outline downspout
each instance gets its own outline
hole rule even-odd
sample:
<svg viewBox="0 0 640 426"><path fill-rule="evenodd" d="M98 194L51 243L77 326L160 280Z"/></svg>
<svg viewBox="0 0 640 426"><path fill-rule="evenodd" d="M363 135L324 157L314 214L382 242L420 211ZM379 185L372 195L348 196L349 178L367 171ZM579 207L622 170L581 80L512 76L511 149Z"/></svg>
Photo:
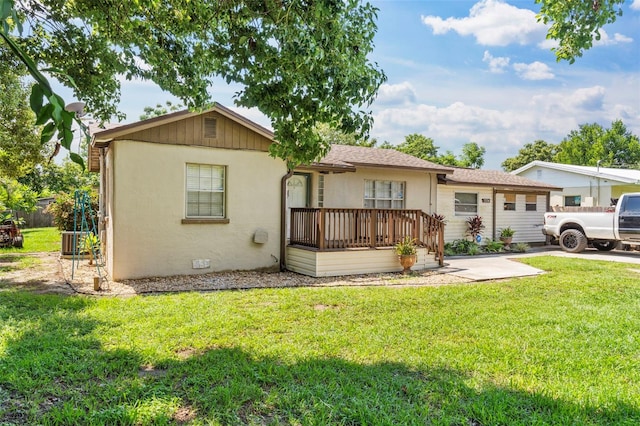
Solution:
<svg viewBox="0 0 640 426"><path fill-rule="evenodd" d="M492 210L492 239L495 240L496 238L496 218L497 210L496 201L497 191L495 187L493 189L493 194L492 205L493 203Z"/></svg>
<svg viewBox="0 0 640 426"><path fill-rule="evenodd" d="M286 270L286 264L285 260L286 252L286 238L287 240L286 231L287 233L286 224L287 200L286 192L287 188L287 181L293 174L293 169L289 169L286 174L282 177L281 182L281 207L280 230L280 270L281 272Z"/></svg>

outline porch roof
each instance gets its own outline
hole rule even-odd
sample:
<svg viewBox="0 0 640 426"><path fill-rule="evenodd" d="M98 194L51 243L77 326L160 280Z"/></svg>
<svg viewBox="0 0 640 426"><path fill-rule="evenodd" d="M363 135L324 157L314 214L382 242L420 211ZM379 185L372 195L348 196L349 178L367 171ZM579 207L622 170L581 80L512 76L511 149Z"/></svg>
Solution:
<svg viewBox="0 0 640 426"><path fill-rule="evenodd" d="M451 185L487 186L507 190L520 190L541 191L548 192L554 190L562 190L562 187L557 186L533 180L502 171L461 168L454 167L452 174L441 179L440 183Z"/></svg>
<svg viewBox="0 0 640 426"><path fill-rule="evenodd" d="M392 149L384 149L358 146L338 145L336 144L331 146L329 153L323 158L317 162L310 165L309 168L318 169L349 171L355 171L358 166L364 167L389 168L433 172L441 174L447 174L453 172L452 168L433 163Z"/></svg>

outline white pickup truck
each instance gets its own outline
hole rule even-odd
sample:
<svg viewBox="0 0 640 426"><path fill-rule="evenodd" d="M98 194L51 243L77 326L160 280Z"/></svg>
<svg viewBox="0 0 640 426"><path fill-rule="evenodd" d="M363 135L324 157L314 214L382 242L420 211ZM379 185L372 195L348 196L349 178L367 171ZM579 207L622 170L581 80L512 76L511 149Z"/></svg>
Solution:
<svg viewBox="0 0 640 426"><path fill-rule="evenodd" d="M640 245L640 193L628 193L622 195L618 200L615 207L611 207L602 212L546 212L544 218L543 234L557 240L563 250L572 253L577 253L583 251L589 243L595 248L602 251L608 251L614 249L620 242L631 245Z"/></svg>

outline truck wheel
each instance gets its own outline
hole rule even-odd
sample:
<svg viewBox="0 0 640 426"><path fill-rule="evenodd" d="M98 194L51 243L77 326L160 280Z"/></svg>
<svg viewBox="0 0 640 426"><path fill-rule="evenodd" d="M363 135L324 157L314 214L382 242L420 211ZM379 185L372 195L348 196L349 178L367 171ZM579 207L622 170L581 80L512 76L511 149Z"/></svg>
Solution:
<svg viewBox="0 0 640 426"><path fill-rule="evenodd" d="M560 236L559 242L562 249L567 252L572 253L577 253L582 252L586 248L587 244L587 239L584 234L580 231L576 229L566 229Z"/></svg>
<svg viewBox="0 0 640 426"><path fill-rule="evenodd" d="M613 240L609 240L607 241L596 241L592 242L593 247L600 251L609 251L613 250L616 246L617 245L617 241Z"/></svg>

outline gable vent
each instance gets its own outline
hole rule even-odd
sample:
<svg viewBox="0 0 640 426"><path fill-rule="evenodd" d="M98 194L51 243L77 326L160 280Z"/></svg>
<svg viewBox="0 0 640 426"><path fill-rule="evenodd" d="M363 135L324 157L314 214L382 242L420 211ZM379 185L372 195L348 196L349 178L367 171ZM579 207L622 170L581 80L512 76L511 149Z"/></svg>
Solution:
<svg viewBox="0 0 640 426"><path fill-rule="evenodd" d="M207 138L216 138L217 136L217 119L215 118L204 118L204 137Z"/></svg>

